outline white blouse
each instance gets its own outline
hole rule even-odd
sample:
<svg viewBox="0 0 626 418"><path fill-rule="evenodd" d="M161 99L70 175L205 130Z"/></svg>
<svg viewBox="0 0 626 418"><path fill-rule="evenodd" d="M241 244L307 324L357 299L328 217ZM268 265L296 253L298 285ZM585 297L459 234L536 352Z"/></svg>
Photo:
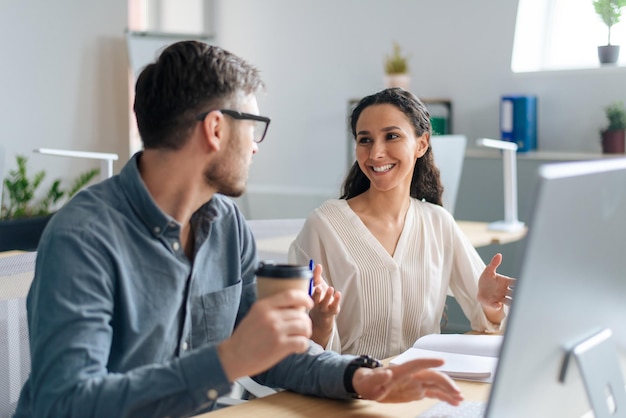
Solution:
<svg viewBox="0 0 626 418"><path fill-rule="evenodd" d="M371 233L344 199L331 199L312 212L306 220L303 228L289 248L289 262L307 265L310 259L323 266L323 276L329 284L342 293L341 311L337 316L334 332L326 348L342 353L367 354L380 358L394 356L406 350L421 336L441 332L440 323L448 293L453 294L475 330L487 332L497 332L500 326L488 321L477 299L477 282L486 265L450 214L440 206L412 199L395 252L392 257Z"/></svg>

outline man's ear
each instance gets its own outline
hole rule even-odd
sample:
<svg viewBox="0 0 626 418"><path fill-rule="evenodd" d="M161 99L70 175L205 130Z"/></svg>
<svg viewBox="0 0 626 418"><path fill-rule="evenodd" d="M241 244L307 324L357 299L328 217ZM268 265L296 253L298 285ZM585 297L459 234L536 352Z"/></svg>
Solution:
<svg viewBox="0 0 626 418"><path fill-rule="evenodd" d="M210 151L217 151L221 148L228 131L228 126L224 116L219 110L208 114L202 123L201 129L203 134L204 143L208 147Z"/></svg>

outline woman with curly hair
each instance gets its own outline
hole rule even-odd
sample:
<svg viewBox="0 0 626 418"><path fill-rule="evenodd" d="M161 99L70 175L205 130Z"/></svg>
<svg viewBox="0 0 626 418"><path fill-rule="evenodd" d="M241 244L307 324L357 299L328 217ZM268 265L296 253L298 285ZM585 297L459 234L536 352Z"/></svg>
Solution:
<svg viewBox="0 0 626 418"><path fill-rule="evenodd" d="M354 109L350 117L350 128L355 139L356 161L345 178L340 198L328 200L310 214L289 250L289 261L305 264L311 259L320 264L314 268L323 270L325 280L316 280L313 296L315 305L310 313L313 323L313 340L325 348L344 353L367 353L382 359L397 355L411 346L419 336L440 332L447 294L453 293L475 331L498 333L503 322L514 279L496 273L503 257L497 253L487 266L458 226L450 213L442 207L442 187L429 142L431 133L430 115L424 104L413 94L399 88L389 88L363 98Z"/></svg>

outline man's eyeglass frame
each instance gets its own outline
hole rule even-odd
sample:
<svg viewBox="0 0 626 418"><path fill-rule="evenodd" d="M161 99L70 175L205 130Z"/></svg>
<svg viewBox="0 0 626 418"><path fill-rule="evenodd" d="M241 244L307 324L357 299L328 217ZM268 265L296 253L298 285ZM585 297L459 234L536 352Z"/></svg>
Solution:
<svg viewBox="0 0 626 418"><path fill-rule="evenodd" d="M235 119L240 120L252 120L266 123L263 133L259 139L254 138L254 142L261 143L265 137L271 120L270 118L243 112L236 111L228 109L217 109L218 111ZM216 110L211 110L202 113L196 116L196 120L201 121L205 119L207 115Z"/></svg>

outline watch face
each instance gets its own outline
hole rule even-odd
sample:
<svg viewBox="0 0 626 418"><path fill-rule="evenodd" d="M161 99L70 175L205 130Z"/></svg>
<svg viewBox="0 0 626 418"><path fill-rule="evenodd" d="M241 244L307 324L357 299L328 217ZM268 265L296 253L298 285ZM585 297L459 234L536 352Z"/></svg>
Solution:
<svg viewBox="0 0 626 418"><path fill-rule="evenodd" d="M359 357L354 361L358 360L360 362L358 363L361 367L374 368L381 367L382 363L378 360L370 356L364 355Z"/></svg>

